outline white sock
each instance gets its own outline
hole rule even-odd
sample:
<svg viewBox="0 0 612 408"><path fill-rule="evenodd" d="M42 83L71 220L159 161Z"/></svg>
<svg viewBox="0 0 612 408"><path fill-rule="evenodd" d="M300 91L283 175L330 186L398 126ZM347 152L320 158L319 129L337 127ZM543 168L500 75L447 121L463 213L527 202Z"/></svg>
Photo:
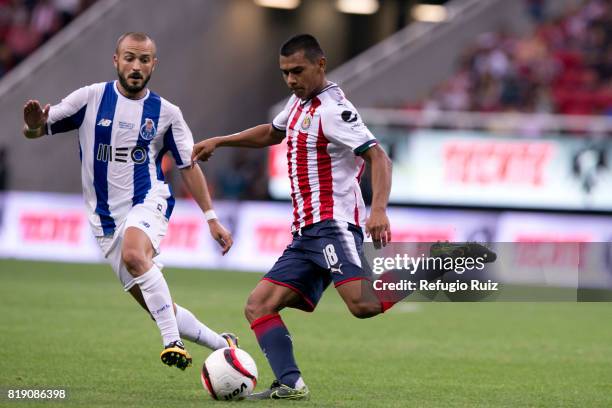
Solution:
<svg viewBox="0 0 612 408"><path fill-rule="evenodd" d="M225 339L202 323L188 310L176 304L176 320L181 337L213 350L215 350L229 346Z"/></svg>
<svg viewBox="0 0 612 408"><path fill-rule="evenodd" d="M164 345L180 339L177 322L172 305L173 304L168 286L162 273L158 267L154 264L152 268L134 280L139 286L148 309L156 322L161 333Z"/></svg>

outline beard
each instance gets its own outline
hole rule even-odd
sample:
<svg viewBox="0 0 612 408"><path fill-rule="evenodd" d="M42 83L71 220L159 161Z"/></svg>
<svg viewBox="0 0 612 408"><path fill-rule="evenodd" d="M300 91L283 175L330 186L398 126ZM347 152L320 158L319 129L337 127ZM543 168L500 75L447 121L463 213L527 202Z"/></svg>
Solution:
<svg viewBox="0 0 612 408"><path fill-rule="evenodd" d="M133 94L139 93L141 91L146 87L151 77L150 75L146 77L142 75L138 75L132 74L127 77L123 76L118 70L117 72L118 78L120 83L125 90L130 93ZM143 80L141 85L130 85L127 81L131 78Z"/></svg>

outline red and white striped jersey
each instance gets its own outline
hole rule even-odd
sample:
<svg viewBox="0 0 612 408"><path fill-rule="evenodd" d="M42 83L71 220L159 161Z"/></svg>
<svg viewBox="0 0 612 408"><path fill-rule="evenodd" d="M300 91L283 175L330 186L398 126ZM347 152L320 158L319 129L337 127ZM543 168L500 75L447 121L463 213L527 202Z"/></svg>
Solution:
<svg viewBox="0 0 612 408"><path fill-rule="evenodd" d="M293 95L285 107L274 119L272 124L277 130L286 131L287 145L288 172L290 180L294 219L291 231L296 231L306 226L328 219L342 220L359 226L365 225L366 211L359 184L359 180L365 164L360 155L378 142L364 124L353 105L347 100L339 87L333 83L329 83L317 95L305 102Z"/></svg>

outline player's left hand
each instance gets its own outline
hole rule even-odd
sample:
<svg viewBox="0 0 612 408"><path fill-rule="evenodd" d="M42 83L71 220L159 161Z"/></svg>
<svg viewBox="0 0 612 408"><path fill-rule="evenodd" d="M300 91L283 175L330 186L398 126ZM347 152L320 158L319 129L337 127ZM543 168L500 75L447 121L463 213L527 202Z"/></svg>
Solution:
<svg viewBox="0 0 612 408"><path fill-rule="evenodd" d="M215 219L208 222L209 226L211 235L216 242L222 247L222 255L224 255L229 251L233 244L232 234L216 219Z"/></svg>
<svg viewBox="0 0 612 408"><path fill-rule="evenodd" d="M385 210L379 210L373 209L366 223L366 234L372 238L375 248L385 247L392 239L391 234L390 223Z"/></svg>

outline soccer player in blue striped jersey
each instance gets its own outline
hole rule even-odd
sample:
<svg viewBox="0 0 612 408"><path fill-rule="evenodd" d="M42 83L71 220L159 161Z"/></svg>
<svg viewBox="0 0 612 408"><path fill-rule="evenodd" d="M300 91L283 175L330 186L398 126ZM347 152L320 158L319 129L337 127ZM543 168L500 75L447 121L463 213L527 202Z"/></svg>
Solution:
<svg viewBox="0 0 612 408"><path fill-rule="evenodd" d="M192 134L179 108L148 89L147 84L157 63L155 43L147 34L131 32L120 36L113 59L119 80L85 86L73 92L56 105L43 107L37 100L29 100L24 107L24 135L28 138L37 138L78 129L81 162L82 184L90 225L101 249L125 288L153 318L160 329L164 348L160 357L165 364L183 369L191 364L191 358L180 338L188 339L213 350L235 345L235 336L228 333L218 334L203 324L188 310L173 302L165 279L158 264L153 259L159 252L159 245L165 233L174 205L174 199L169 185L165 183L161 165L164 154L170 152L180 170L183 181L204 214L212 236L221 246L223 255L232 247L232 236L217 220L204 176L199 166L192 166L191 155L194 143Z"/></svg>

